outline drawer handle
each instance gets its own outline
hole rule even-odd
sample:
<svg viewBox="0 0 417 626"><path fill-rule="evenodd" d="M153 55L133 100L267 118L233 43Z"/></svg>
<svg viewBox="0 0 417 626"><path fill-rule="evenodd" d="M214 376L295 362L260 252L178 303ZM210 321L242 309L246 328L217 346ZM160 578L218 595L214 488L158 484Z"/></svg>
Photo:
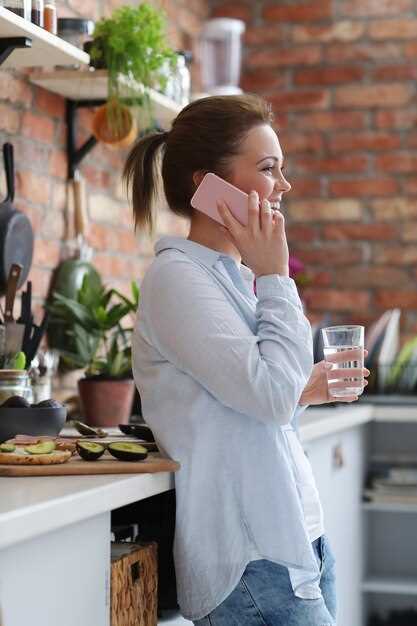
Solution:
<svg viewBox="0 0 417 626"><path fill-rule="evenodd" d="M139 560L131 565L131 574L132 582L135 583L139 580L141 571L140 564Z"/></svg>

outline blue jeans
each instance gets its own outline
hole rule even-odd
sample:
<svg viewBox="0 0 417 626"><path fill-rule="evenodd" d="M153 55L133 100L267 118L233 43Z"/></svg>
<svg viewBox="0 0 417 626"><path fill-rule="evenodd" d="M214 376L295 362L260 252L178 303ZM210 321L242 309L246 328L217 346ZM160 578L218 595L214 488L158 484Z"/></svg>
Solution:
<svg viewBox="0 0 417 626"><path fill-rule="evenodd" d="M194 622L194 626L336 626L336 605L335 560L328 540L325 534L313 542L313 547L321 572L320 586L323 598L314 599L302 599L295 596L292 589L287 568L274 562L264 559L252 561L248 564L238 584L228 597L207 616Z"/></svg>

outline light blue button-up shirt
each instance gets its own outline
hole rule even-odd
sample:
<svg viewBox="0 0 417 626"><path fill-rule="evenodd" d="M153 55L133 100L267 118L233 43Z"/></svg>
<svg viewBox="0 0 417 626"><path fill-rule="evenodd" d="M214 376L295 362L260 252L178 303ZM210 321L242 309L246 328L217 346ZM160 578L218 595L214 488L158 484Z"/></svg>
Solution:
<svg viewBox="0 0 417 626"><path fill-rule="evenodd" d="M175 474L176 518L174 553L179 606L184 617L196 621L215 609L236 587L248 561L264 558L288 567L294 595L305 598L320 598L319 570L305 522L297 479L285 430L297 430L298 401L313 368L311 326L306 318L293 280L273 273L256 279L257 296L253 291L254 272L229 256L184 238L171 236L159 239L155 246L156 255L141 284L141 295L133 341L134 377L141 396L143 415L162 451L181 463L181 469Z"/></svg>

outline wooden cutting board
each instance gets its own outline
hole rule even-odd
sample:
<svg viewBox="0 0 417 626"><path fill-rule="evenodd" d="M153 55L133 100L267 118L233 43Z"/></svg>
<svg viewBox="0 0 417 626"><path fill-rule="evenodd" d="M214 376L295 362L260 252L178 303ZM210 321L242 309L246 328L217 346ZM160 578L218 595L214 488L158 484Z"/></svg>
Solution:
<svg viewBox="0 0 417 626"><path fill-rule="evenodd" d="M174 472L181 468L178 462L162 456L160 452L150 452L145 460L134 462L128 462L115 459L105 453L105 455L96 461L84 461L76 454L63 464L30 466L20 465L8 465L0 464L0 476L10 476L14 477L21 476L47 476L70 475L118 474L148 473L163 472Z"/></svg>

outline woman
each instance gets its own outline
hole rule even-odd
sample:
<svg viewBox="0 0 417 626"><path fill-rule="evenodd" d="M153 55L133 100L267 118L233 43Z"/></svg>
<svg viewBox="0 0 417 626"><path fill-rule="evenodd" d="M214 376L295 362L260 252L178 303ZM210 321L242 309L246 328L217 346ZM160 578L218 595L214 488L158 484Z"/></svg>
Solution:
<svg viewBox="0 0 417 626"><path fill-rule="evenodd" d="M323 515L311 468L297 437L297 417L307 405L335 401L329 394L324 361L313 367L311 329L288 271L288 253L283 214L279 211L281 199L291 188L283 173L283 155L268 105L257 96L206 97L187 106L177 117L170 132L153 134L138 141L128 157L124 174L131 192L136 226L153 228L152 202L157 185L158 148L162 148L162 178L169 209L191 221L188 237L162 237L155 245L156 257L144 277L133 345L134 377L141 395L143 414L162 450L182 464L175 476L176 496L176 521L174 551L179 606L183 615L199 626L319 626L336 623L334 559L324 532ZM222 202L218 205L225 227L191 207L190 199L206 172L214 172L249 194L249 224L244 228ZM342 377L349 370L332 370L333 386L345 387Z"/></svg>

